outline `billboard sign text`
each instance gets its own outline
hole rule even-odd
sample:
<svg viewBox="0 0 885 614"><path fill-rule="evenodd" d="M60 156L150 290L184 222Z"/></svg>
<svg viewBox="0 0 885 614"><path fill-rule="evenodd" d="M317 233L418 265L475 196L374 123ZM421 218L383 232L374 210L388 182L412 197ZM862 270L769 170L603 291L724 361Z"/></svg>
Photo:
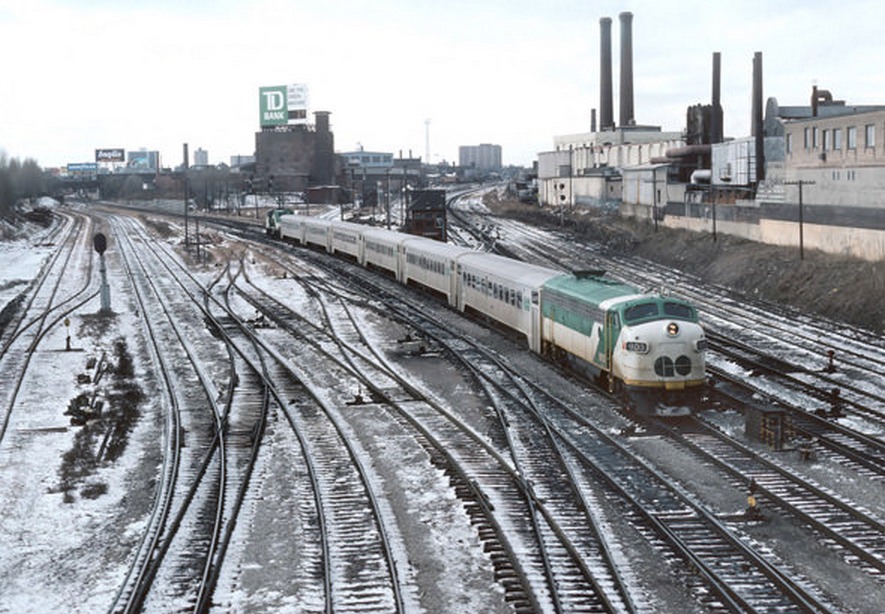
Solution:
<svg viewBox="0 0 885 614"><path fill-rule="evenodd" d="M306 84L288 84L290 85L260 87L259 92L260 122L261 127L284 126L288 125L303 124L307 122L308 89Z"/></svg>
<svg viewBox="0 0 885 614"><path fill-rule="evenodd" d="M125 162L125 156L124 149L120 148L111 148L107 149L95 149L95 161L98 163Z"/></svg>

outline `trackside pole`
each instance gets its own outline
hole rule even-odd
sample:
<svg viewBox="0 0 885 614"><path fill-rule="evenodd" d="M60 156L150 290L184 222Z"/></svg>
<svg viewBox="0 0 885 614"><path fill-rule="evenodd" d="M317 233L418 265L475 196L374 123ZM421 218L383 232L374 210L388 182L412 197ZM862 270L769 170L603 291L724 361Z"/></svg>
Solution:
<svg viewBox="0 0 885 614"><path fill-rule="evenodd" d="M100 261L101 286L100 293L101 304L100 313L111 313L110 296L110 289L107 280L106 263L103 254L100 254Z"/></svg>
<svg viewBox="0 0 885 614"><path fill-rule="evenodd" d="M107 282L106 265L104 254L107 248L107 237L102 233L96 233L93 238L94 247L100 258L100 264L99 268L101 277L101 285L100 294L101 304L100 313L106 314L111 312L110 299L110 290Z"/></svg>

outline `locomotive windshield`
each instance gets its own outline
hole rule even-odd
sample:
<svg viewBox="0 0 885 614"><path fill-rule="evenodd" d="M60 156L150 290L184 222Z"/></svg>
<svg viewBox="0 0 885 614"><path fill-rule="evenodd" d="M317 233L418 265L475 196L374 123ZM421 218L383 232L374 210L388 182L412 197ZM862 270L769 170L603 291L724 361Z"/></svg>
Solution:
<svg viewBox="0 0 885 614"><path fill-rule="evenodd" d="M641 303L628 307L624 312L624 318L626 323L630 324L640 320L643 320L651 318L659 314L658 305L656 302L647 302L645 303Z"/></svg>
<svg viewBox="0 0 885 614"><path fill-rule="evenodd" d="M689 305L681 303L667 301L663 303L664 314L669 316L694 321L695 319L694 309Z"/></svg>
<svg viewBox="0 0 885 614"><path fill-rule="evenodd" d="M640 322L653 320L664 317L669 318L673 318L690 321L696 321L696 316L694 310L690 305L680 302L670 301L666 300L662 301L656 301L652 300L631 305L624 309L624 321L628 324L635 324Z"/></svg>

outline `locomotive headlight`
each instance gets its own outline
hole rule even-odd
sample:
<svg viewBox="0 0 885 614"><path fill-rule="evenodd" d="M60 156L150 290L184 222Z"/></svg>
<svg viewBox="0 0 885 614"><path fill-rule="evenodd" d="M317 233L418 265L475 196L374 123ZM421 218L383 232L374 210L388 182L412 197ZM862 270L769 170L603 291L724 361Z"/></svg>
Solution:
<svg viewBox="0 0 885 614"><path fill-rule="evenodd" d="M667 332L668 336L673 337L677 336L679 332L679 325L675 322L670 322L667 326Z"/></svg>
<svg viewBox="0 0 885 614"><path fill-rule="evenodd" d="M645 354L649 351L649 347L646 342L636 341L627 341L624 345L624 349L628 351L633 352Z"/></svg>

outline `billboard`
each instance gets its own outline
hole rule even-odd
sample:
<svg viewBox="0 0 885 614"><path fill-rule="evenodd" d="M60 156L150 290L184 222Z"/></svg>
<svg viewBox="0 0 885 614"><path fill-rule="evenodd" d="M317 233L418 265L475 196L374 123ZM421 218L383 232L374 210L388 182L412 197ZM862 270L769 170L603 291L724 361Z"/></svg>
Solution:
<svg viewBox="0 0 885 614"><path fill-rule="evenodd" d="M159 168L159 152L155 151L145 151L132 151L128 152L128 158L127 167L130 171L137 172L156 172Z"/></svg>
<svg viewBox="0 0 885 614"><path fill-rule="evenodd" d="M112 148L108 149L95 149L95 161L98 163L115 163L119 162L121 163L125 161L124 149L120 148Z"/></svg>
<svg viewBox="0 0 885 614"><path fill-rule="evenodd" d="M89 162L84 162L80 163L67 163L67 170L69 174L94 174L98 171L97 163Z"/></svg>
<svg viewBox="0 0 885 614"><path fill-rule="evenodd" d="M303 124L307 123L308 93L307 84L287 84L289 85L259 87L260 127L267 127Z"/></svg>

